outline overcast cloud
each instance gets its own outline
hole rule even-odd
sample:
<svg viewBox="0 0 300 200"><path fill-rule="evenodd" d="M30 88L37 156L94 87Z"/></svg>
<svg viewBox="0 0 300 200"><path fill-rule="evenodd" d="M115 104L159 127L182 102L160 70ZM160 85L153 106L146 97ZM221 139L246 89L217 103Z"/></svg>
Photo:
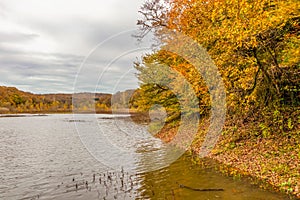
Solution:
<svg viewBox="0 0 300 200"><path fill-rule="evenodd" d="M0 5L0 85L14 86L22 90L38 93L49 93L89 91L106 92L112 93L118 91L137 87L137 80L134 75L133 62L149 49L150 44L146 42L139 45L131 36L136 28L136 22L139 16L137 11L144 1L140 0L131 0L127 1L117 0L106 1L102 0L28 0L24 1L18 0L1 0Z"/></svg>

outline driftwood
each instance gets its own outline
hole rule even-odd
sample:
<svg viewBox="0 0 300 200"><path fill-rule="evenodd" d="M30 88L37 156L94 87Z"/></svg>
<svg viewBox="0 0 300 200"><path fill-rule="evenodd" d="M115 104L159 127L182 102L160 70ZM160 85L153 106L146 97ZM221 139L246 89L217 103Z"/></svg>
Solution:
<svg viewBox="0 0 300 200"><path fill-rule="evenodd" d="M220 188L194 188L180 184L179 185L180 188L184 188L189 189L195 191L203 191L201 192L210 191L224 191L224 189Z"/></svg>

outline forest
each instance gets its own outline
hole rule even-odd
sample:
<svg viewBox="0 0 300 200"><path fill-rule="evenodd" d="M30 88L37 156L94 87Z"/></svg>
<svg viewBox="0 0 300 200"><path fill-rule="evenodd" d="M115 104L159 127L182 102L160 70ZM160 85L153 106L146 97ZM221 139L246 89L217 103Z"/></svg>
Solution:
<svg viewBox="0 0 300 200"><path fill-rule="evenodd" d="M166 110L167 114L166 124L157 136L169 143L175 136L183 113L192 115L196 112L201 114L200 121L201 127L189 151L196 153L200 151L211 112L212 104L210 96L216 88L208 88L207 83L216 80L205 80L201 75L211 73L211 65L204 63L204 70L199 74L196 67L184 56L180 55L176 52L168 50L168 46L175 46L183 52L194 52L193 46L187 44L185 39L177 39L176 35L184 35L202 46L207 52L216 66L224 84L226 96L226 116L225 125L216 147L212 150L209 156L223 164L223 169L231 175L243 175L255 178L277 190L300 197L300 84L300 5L298 0L216 0L212 1L194 0L147 0L140 10L142 16L138 21L140 32L136 37L142 40L144 36L151 33L156 39L153 52L142 57L140 61L135 63L135 67L138 71L137 77L141 83L140 88L136 94L132 106L137 109L144 112L149 111L153 105L159 104ZM188 83L197 97L199 107L182 111L178 97L175 91L183 91ZM214 73L209 75L214 78ZM169 67L167 71L164 66Z"/></svg>
<svg viewBox="0 0 300 200"><path fill-rule="evenodd" d="M112 94L98 93L88 93L66 94L35 94L28 92L21 91L14 87L0 86L0 113L59 113L80 112L88 112L107 113L111 113L111 104ZM116 108L120 107L124 107L123 102L121 97L129 96L130 91L125 91L123 92L119 92L115 95L114 100Z"/></svg>
<svg viewBox="0 0 300 200"><path fill-rule="evenodd" d="M120 91L114 94L100 93L92 93L88 92L71 94L62 93L44 94L34 94L29 92L25 92L20 90L15 87L0 86L0 113L66 113L75 112L102 113L123 112L130 107L130 100L135 90L129 89L124 91Z"/></svg>

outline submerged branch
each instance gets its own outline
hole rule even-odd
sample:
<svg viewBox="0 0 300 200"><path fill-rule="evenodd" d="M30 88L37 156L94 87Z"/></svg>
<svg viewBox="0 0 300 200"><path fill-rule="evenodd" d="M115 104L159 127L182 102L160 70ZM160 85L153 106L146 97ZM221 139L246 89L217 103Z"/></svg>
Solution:
<svg viewBox="0 0 300 200"><path fill-rule="evenodd" d="M220 188L194 188L180 184L179 185L180 188L184 188L189 189L195 191L203 191L201 192L208 191L224 191L224 189Z"/></svg>

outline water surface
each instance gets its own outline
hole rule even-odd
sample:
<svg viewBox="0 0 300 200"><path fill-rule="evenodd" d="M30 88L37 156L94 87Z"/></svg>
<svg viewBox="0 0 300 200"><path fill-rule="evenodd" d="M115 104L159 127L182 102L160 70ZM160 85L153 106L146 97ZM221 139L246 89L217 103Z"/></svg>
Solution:
<svg viewBox="0 0 300 200"><path fill-rule="evenodd" d="M121 145L126 150L125 155L129 155L128 151L133 152L129 158L121 155L110 149L101 149L111 147L103 144L100 149L104 159L111 158L106 162L100 162L92 156L81 141L82 134L97 134L100 130L95 130L94 121L89 120L89 115L80 115L76 116L64 114L62 115L34 116L14 117L0 117L0 199L197 199L210 200L214 199L231 200L242 200L246 199L257 200L261 199L280 200L288 198L279 194L262 190L243 180L233 180L229 177L225 177L211 169L203 169L192 162L186 154L169 166L149 172L152 165L163 166L169 162L165 156L157 156L163 154L164 144L147 132L147 127L134 124L128 120L105 115L97 115L93 118L98 122L98 127L105 136L117 146ZM218 191L202 192L180 187L181 184L193 188L221 188L225 191ZM113 127L116 121L120 129ZM77 131L82 131L79 135ZM157 155L152 157L149 155Z"/></svg>

